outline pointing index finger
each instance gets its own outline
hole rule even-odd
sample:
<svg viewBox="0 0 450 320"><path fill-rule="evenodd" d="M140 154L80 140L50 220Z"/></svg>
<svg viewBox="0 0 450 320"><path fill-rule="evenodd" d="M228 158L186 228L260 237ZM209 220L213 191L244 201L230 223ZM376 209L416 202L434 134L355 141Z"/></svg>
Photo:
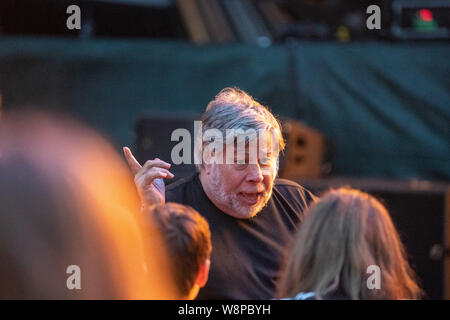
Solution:
<svg viewBox="0 0 450 320"><path fill-rule="evenodd" d="M136 175L136 174L142 167L137 160L136 160L131 151L128 147L123 147L123 151L126 159L131 170L134 175Z"/></svg>

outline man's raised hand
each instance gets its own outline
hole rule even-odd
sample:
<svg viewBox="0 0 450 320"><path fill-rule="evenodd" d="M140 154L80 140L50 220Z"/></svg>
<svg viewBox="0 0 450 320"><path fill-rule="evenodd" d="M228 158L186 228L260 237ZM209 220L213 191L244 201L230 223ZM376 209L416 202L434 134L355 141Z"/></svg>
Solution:
<svg viewBox="0 0 450 320"><path fill-rule="evenodd" d="M143 206L165 203L165 187L163 179L168 178L170 179L174 177L172 173L168 171L171 165L157 158L153 160L149 160L145 162L144 166L141 166L139 162L137 161L128 147L124 147L123 150L125 157L134 176L134 180Z"/></svg>

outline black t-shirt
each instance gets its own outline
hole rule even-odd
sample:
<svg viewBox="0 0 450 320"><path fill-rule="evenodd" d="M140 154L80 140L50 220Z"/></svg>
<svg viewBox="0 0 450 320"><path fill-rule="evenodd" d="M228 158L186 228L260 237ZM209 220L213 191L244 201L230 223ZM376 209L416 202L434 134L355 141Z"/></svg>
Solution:
<svg viewBox="0 0 450 320"><path fill-rule="evenodd" d="M275 297L276 282L278 278L281 264L286 248L298 226L303 221L303 212L313 197L309 192L296 183L283 179L276 179L274 184L273 193L266 206L255 217L248 219L236 219L217 208L209 199L203 190L198 174L194 174L173 183L166 188L166 201L179 203L191 206L206 218L210 226L212 242L211 264L209 278L205 287L200 290L198 299L271 299Z"/></svg>

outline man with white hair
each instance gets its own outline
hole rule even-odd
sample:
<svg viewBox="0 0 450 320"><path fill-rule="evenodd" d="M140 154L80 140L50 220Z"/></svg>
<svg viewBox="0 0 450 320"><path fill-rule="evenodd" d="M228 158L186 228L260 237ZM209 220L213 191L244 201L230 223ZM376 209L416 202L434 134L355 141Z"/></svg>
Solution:
<svg viewBox="0 0 450 320"><path fill-rule="evenodd" d="M225 88L208 105L202 117L202 131L200 148L196 151L201 163L197 164L197 173L172 183L165 189L162 178L174 178L169 169L171 165L159 159L147 161L143 167L136 161L128 148L123 149L131 169L135 175L135 182L144 205L169 201L191 206L203 215L209 223L211 229L212 251L209 281L199 295L198 299L267 299L274 298L280 266L288 244L303 218L303 213L314 196L296 183L283 179L276 179L278 168L278 157L285 145L281 132L280 124L270 111L242 90L235 88ZM210 134L219 132L224 139L210 140Z"/></svg>

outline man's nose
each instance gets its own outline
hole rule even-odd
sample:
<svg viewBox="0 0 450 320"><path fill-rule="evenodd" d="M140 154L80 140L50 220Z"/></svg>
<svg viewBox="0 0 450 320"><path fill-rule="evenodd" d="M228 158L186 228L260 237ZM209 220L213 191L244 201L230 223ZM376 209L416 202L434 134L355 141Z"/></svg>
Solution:
<svg viewBox="0 0 450 320"><path fill-rule="evenodd" d="M249 164L248 166L247 181L251 182L255 182L259 183L263 181L264 178L262 174L261 168L259 164Z"/></svg>

